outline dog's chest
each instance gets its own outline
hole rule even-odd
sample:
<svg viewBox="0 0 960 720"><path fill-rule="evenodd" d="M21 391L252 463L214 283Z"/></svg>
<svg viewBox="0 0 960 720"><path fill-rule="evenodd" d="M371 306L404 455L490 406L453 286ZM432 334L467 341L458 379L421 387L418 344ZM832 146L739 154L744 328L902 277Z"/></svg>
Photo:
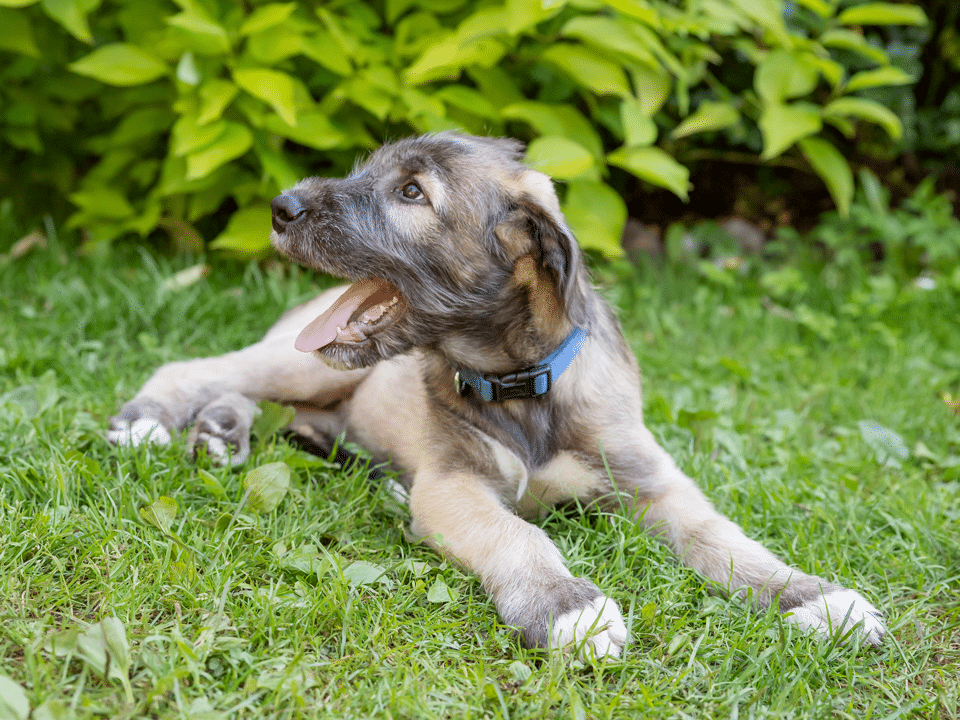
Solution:
<svg viewBox="0 0 960 720"><path fill-rule="evenodd" d="M519 514L525 517L543 516L553 506L577 498L587 498L595 495L604 478L570 452L561 452L539 469L518 479L516 494L516 509Z"/></svg>

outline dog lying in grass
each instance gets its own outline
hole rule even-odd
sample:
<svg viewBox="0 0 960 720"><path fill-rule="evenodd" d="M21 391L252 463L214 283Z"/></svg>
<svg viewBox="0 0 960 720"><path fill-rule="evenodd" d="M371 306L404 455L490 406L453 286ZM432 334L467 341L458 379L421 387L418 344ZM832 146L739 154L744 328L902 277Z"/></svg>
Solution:
<svg viewBox="0 0 960 720"><path fill-rule="evenodd" d="M619 656L628 636L617 604L588 579L572 576L548 535L522 518L571 499L626 513L672 548L680 559L729 592L751 596L759 609L776 603L787 621L825 636L856 626L866 643L878 644L886 631L877 609L856 592L786 565L720 514L658 444L643 422L638 367L612 311L591 286L579 246L564 220L550 178L521 164L521 145L510 140L444 134L407 139L381 148L344 180L308 178L273 200L273 244L280 253L304 265L351 281L283 315L258 344L220 357L172 363L161 367L111 421L109 439L119 444L166 443L174 432L192 424L190 443L227 463L246 460L255 401L267 399L299 406L295 424L332 443L341 434L393 465L408 495L413 531L478 575L505 623L517 627L529 647L573 647L582 655Z"/></svg>

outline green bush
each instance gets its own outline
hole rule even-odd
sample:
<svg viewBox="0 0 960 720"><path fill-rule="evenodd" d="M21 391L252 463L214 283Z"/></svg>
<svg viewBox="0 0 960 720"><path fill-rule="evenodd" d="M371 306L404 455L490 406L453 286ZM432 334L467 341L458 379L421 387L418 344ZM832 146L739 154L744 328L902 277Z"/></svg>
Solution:
<svg viewBox="0 0 960 720"><path fill-rule="evenodd" d="M512 134L528 141L528 161L563 182L567 216L585 246L616 255L627 209L611 180L612 165L686 199L689 188L688 162L703 148L734 147L772 163L787 153L822 177L842 216L849 213L854 177L838 145L860 120L880 125L893 140L901 136L901 123L887 107L857 94L866 89L905 84L912 80L862 35L862 25L922 25L925 13L913 5L872 3L841 7L832 0L706 0L684 3L661 0L508 0L502 1L430 0L246 3L230 0L151 0L0 0L0 103L0 194L17 198L18 206L56 211L65 196L74 208L68 222L95 243L164 229L179 246L202 248L202 237L220 232L211 247L253 255L266 249L270 197L306 174L346 172L358 152L401 134L458 128L477 133Z"/></svg>

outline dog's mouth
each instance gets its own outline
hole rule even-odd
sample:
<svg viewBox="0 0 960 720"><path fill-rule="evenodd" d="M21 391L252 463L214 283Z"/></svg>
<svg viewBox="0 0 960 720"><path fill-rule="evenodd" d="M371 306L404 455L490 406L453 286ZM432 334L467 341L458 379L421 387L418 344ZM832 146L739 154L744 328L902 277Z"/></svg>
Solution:
<svg viewBox="0 0 960 720"><path fill-rule="evenodd" d="M354 283L324 312L307 325L295 340L295 348L304 352L311 352L325 348L335 343L345 345L361 345L373 336L393 325L402 314L406 306L406 300L398 288L388 281L373 276Z"/></svg>

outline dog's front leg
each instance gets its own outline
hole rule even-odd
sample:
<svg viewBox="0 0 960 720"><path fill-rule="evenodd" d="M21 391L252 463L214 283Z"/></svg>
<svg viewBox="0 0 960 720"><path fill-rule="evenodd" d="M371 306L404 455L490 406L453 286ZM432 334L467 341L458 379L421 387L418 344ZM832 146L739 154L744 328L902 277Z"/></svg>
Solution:
<svg viewBox="0 0 960 720"><path fill-rule="evenodd" d="M786 565L758 542L747 537L738 525L717 512L691 479L678 468L668 453L658 446L649 431L643 428L641 438L644 475L618 482L621 491L645 526L674 550L683 561L714 582L728 594L750 595L761 608L776 602L787 621L828 637L857 625L866 643L877 645L886 631L879 611L857 592Z"/></svg>
<svg viewBox="0 0 960 720"><path fill-rule="evenodd" d="M508 509L487 482L477 475L425 468L416 473L410 500L414 532L425 537L437 548L479 576L486 591L492 598L504 623L518 628L527 646L557 649L572 645L580 656L619 656L626 639L626 630L617 604L602 594L592 582L573 576L565 566L561 554L543 531L521 519Z"/></svg>

